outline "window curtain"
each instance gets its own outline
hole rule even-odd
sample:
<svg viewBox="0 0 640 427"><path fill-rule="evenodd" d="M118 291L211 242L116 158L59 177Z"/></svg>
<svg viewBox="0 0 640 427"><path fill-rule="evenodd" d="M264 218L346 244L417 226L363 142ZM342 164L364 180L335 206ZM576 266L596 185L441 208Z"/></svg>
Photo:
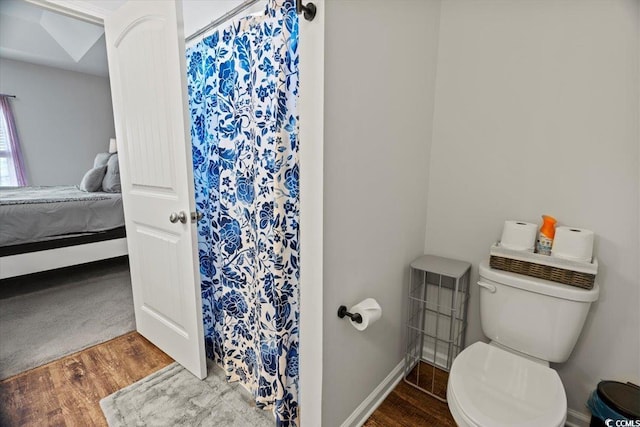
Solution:
<svg viewBox="0 0 640 427"><path fill-rule="evenodd" d="M264 15L246 17L225 28L220 29L187 51L188 83L196 204L203 217L198 223L198 241L207 356L222 366L229 381L239 381L252 392L258 408L273 408L278 426L294 426L298 424L299 254L298 118L296 107L298 88L298 20L292 0L269 0Z"/></svg>
<svg viewBox="0 0 640 427"><path fill-rule="evenodd" d="M27 186L26 174L16 126L14 118L9 101L10 97L6 95L0 95L0 133L1 131L0 140L2 143L0 147L0 157L7 160L2 160L2 169L0 173L2 177L2 185L11 186Z"/></svg>

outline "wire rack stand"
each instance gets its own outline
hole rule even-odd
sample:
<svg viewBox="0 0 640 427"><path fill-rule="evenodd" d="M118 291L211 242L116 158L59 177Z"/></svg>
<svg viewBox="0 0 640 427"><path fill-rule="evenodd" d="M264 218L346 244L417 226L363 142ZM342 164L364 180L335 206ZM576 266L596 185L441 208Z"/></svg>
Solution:
<svg viewBox="0 0 640 427"><path fill-rule="evenodd" d="M409 286L409 300L407 326L407 343L405 359L404 378L406 383L446 403L446 385L449 372L454 359L464 349L471 263L430 255L426 255L411 262Z"/></svg>

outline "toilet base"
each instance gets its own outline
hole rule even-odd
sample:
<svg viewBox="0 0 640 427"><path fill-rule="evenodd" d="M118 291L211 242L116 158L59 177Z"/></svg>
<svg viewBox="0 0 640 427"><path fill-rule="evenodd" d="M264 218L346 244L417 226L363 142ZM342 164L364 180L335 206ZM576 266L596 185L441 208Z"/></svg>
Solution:
<svg viewBox="0 0 640 427"><path fill-rule="evenodd" d="M479 427L469 419L462 411L459 406L457 399L454 394L451 390L451 387L447 387L447 403L450 411L458 427Z"/></svg>

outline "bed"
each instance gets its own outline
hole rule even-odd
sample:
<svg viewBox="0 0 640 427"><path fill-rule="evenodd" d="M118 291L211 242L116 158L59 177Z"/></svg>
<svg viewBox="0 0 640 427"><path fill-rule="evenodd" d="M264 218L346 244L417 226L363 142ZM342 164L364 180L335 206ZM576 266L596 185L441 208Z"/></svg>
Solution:
<svg viewBox="0 0 640 427"><path fill-rule="evenodd" d="M0 188L0 279L120 256L127 254L121 193L93 192L83 192L75 186Z"/></svg>

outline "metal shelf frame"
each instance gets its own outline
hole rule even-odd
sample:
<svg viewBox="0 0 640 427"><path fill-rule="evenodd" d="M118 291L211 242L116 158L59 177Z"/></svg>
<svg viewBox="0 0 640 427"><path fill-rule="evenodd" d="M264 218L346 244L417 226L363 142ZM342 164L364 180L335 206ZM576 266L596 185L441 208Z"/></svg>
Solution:
<svg viewBox="0 0 640 427"><path fill-rule="evenodd" d="M411 263L409 278L407 333L404 375L405 382L445 403L446 395L442 395L442 387L436 390L436 370L449 372L454 359L464 348L467 323L467 312L469 296L471 263L430 255L425 255ZM420 371L425 369L424 364L430 365L431 375L421 375Z"/></svg>

